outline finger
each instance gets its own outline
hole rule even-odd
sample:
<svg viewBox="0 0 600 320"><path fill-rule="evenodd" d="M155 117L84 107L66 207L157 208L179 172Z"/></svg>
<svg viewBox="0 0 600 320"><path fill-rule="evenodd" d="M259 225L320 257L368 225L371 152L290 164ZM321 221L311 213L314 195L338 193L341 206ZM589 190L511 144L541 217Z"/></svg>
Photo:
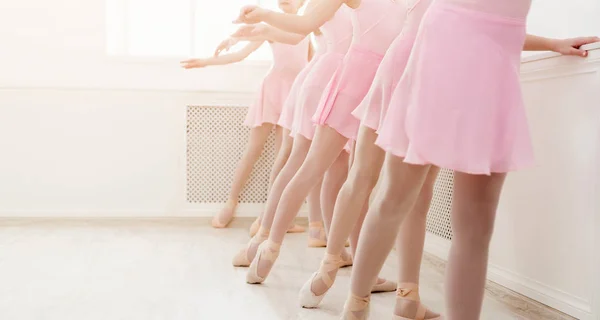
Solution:
<svg viewBox="0 0 600 320"><path fill-rule="evenodd" d="M579 38L575 39L575 46L578 47L588 44L600 41L600 38L596 37L582 37L584 38Z"/></svg>
<svg viewBox="0 0 600 320"><path fill-rule="evenodd" d="M568 52L568 55L578 56L582 57L586 57L587 55L587 51L575 48L571 48Z"/></svg>

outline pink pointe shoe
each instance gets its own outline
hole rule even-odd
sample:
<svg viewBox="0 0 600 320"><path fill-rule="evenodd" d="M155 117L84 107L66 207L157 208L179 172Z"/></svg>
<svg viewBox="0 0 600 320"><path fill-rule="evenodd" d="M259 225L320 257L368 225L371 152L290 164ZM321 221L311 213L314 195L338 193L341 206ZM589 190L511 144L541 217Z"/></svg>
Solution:
<svg viewBox="0 0 600 320"><path fill-rule="evenodd" d="M211 222L213 228L225 228L230 224L234 217L235 213L236 206L232 205L228 203L221 210L218 214L214 216Z"/></svg>
<svg viewBox="0 0 600 320"><path fill-rule="evenodd" d="M270 240L268 240L259 245L258 251L256 255L252 261L249 268L246 279L247 283L252 284L259 284L264 282L279 255L281 245L277 244ZM266 275L263 277L259 276L258 271L259 265L261 261L270 263L270 265Z"/></svg>
<svg viewBox="0 0 600 320"><path fill-rule="evenodd" d="M317 222L311 222L309 225L309 230L308 247L315 248L322 248L327 246L327 239L325 230L322 220ZM349 241L346 240L345 247L349 247L350 245Z"/></svg>
<svg viewBox="0 0 600 320"><path fill-rule="evenodd" d="M396 283L392 281L380 278L378 278L376 283L373 287L371 292L373 293L377 293L390 292L396 291L397 287Z"/></svg>
<svg viewBox="0 0 600 320"><path fill-rule="evenodd" d="M420 301L420 296L418 292L418 284L412 283L400 283L397 289L397 298L396 302L397 306L402 301L408 300L418 304L418 307L414 318L410 318L401 316L395 314L393 318L395 320L442 320L441 316L440 316L429 311ZM431 317L427 317L429 312L430 316Z"/></svg>
<svg viewBox="0 0 600 320"><path fill-rule="evenodd" d="M255 236L253 236L245 248L238 252L233 258L232 263L234 267L250 267L251 262L254 258L259 247L263 242L267 240L269 235L269 231L261 228Z"/></svg>
<svg viewBox="0 0 600 320"><path fill-rule="evenodd" d="M351 295L345 304L341 319L344 320L365 320L369 319L369 309L370 297L363 298L355 296L356 295Z"/></svg>
<svg viewBox="0 0 600 320"><path fill-rule="evenodd" d="M317 222L312 222L309 224L309 228L308 247L317 248L326 247L327 241L324 226L322 220Z"/></svg>
<svg viewBox="0 0 600 320"><path fill-rule="evenodd" d="M260 227L261 223L261 219L257 218L252 224L249 230L249 233L250 237L254 237L258 231ZM299 225L295 224L293 224L287 231L287 233L301 233L305 231L305 228Z"/></svg>

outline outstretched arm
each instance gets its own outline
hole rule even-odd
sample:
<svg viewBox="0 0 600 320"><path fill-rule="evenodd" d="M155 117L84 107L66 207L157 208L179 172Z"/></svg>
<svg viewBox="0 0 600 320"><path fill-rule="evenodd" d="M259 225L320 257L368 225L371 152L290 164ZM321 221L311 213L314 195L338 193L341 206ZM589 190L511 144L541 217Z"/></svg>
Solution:
<svg viewBox="0 0 600 320"><path fill-rule="evenodd" d="M272 26L264 24L254 24L250 25L245 25L240 27L236 32L232 34L232 37L241 41L255 41L259 40L272 42L276 42L294 45L300 43L306 36L300 34L283 31Z"/></svg>
<svg viewBox="0 0 600 320"><path fill-rule="evenodd" d="M311 0L307 7L306 12L302 15L289 14L277 12L254 6L247 6L242 9L238 18L234 23L245 23L249 24L263 22L285 31L307 35L316 30L333 17L336 12L346 1L344 0Z"/></svg>
<svg viewBox="0 0 600 320"><path fill-rule="evenodd" d="M566 55L574 55L583 57L587 57L587 51L580 49L581 46L600 41L600 38L596 37L584 37L565 39L557 39L541 37L527 34L523 50L526 51L552 51Z"/></svg>
<svg viewBox="0 0 600 320"><path fill-rule="evenodd" d="M216 65L224 65L239 62L245 59L262 45L264 41L255 41L249 43L239 51L223 55L200 59L192 59L186 60L181 62L183 68L187 69L198 68L202 68L207 66Z"/></svg>

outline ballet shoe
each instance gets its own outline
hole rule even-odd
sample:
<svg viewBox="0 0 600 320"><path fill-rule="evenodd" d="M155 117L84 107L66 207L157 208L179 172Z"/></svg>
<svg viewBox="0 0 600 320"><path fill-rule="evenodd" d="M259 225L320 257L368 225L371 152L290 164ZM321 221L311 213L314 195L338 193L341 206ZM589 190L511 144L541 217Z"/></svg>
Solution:
<svg viewBox="0 0 600 320"><path fill-rule="evenodd" d="M346 254L342 254L340 263L339 268L344 268L349 267L353 265L353 260L352 256L348 253L346 251Z"/></svg>
<svg viewBox="0 0 600 320"><path fill-rule="evenodd" d="M435 314L430 317L426 318L428 310L420 301L420 297L418 291L418 284L412 283L400 283L397 289L397 293L396 304L403 300L407 300L412 301L418 304L417 310L414 317L409 318L401 316L394 314L393 320L442 320L441 316Z"/></svg>
<svg viewBox="0 0 600 320"><path fill-rule="evenodd" d="M267 240L260 245L256 255L252 261L250 265L249 269L247 273L246 282L250 284L259 284L264 282L276 260L279 255L281 245L277 244L270 240ZM261 261L265 261L271 263L270 269L268 270L266 275L261 277L258 273L259 264Z"/></svg>
<svg viewBox="0 0 600 320"><path fill-rule="evenodd" d="M374 285L371 291L373 293L391 292L396 291L397 287L397 285L395 282L391 281L385 279L378 279L378 282L380 281L379 280L383 280L383 282L379 283L377 283Z"/></svg>
<svg viewBox="0 0 600 320"><path fill-rule="evenodd" d="M231 222L232 221L235 214L235 207L234 205L226 204L217 215L214 216L211 222L212 227L215 228L226 228Z"/></svg>
<svg viewBox="0 0 600 320"><path fill-rule="evenodd" d="M295 224L294 224L285 232L290 233L302 233L306 231L307 230L303 227L299 225Z"/></svg>
<svg viewBox="0 0 600 320"><path fill-rule="evenodd" d="M268 229L259 228L258 232L249 242L246 247L237 253L233 258L232 263L234 267L249 267L255 255L250 256L249 252L252 247L258 248L262 243L268 239L269 233Z"/></svg>
<svg viewBox="0 0 600 320"><path fill-rule="evenodd" d="M261 219L257 218L252 224L249 230L249 234L252 238L258 231L261 223ZM287 233L301 233L305 231L305 228L299 225L295 224L293 224L287 231Z"/></svg>
<svg viewBox="0 0 600 320"><path fill-rule="evenodd" d="M346 320L368 320L369 316L370 303L370 297L363 298L353 295L351 295L345 304L341 319Z"/></svg>
<svg viewBox="0 0 600 320"><path fill-rule="evenodd" d="M302 287L299 294L299 299L301 307L306 308L316 308L321 302L333 284L335 280L339 266L342 262L342 259L340 255L336 255L326 254L324 260L322 260L319 270L313 274L309 280ZM327 288L323 294L317 296L312 289L312 285L318 278L324 283ZM329 275L334 271L336 271L333 276Z"/></svg>
<svg viewBox="0 0 600 320"><path fill-rule="evenodd" d="M350 247L350 242L347 240L346 239L345 246L346 247Z"/></svg>
<svg viewBox="0 0 600 320"><path fill-rule="evenodd" d="M323 223L321 220L317 222L311 222L309 225L309 230L308 247L317 248L326 247L327 241Z"/></svg>
<svg viewBox="0 0 600 320"><path fill-rule="evenodd" d="M258 231L260 227L261 222L260 218L257 218L251 225L249 231L249 233L250 237L254 237Z"/></svg>

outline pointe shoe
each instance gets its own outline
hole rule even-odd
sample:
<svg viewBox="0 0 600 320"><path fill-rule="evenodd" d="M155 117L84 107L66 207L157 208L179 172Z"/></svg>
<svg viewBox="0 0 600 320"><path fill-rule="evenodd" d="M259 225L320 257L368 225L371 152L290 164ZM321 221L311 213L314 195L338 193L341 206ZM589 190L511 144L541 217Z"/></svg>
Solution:
<svg viewBox="0 0 600 320"><path fill-rule="evenodd" d="M349 267L353 265L353 260L352 256L348 253L345 255L341 255L341 259L340 263L339 268L344 268Z"/></svg>
<svg viewBox="0 0 600 320"><path fill-rule="evenodd" d="M258 231L259 230L261 221L260 218L257 218L252 224L250 227L249 232L250 237L254 237Z"/></svg>
<svg viewBox="0 0 600 320"><path fill-rule="evenodd" d="M249 268L246 279L247 283L252 284L258 284L263 283L270 272L270 269L264 277L258 276L258 269L260 261L266 261L271 263L271 269L274 264L279 254L281 245L277 244L270 240L267 240L260 245L256 255L252 261Z"/></svg>
<svg viewBox="0 0 600 320"><path fill-rule="evenodd" d="M425 318L428 310L420 301L420 297L418 291L418 284L412 283L402 283L398 285L397 292L397 304L399 300L409 300L414 302L418 304L418 308L416 314L414 318L410 318L394 315L393 320L442 320L441 316L437 315L431 318Z"/></svg>
<svg viewBox="0 0 600 320"><path fill-rule="evenodd" d="M302 233L306 231L307 230L303 227L299 225L295 224L294 224L285 232L290 233Z"/></svg>
<svg viewBox="0 0 600 320"><path fill-rule="evenodd" d="M397 287L397 285L395 282L384 279L380 279L385 281L381 282L383 283L376 283L373 287L371 292L374 293L391 292L396 291Z"/></svg>
<svg viewBox="0 0 600 320"><path fill-rule="evenodd" d="M351 295L345 304L341 320L368 320L369 316L370 303L370 297L363 298L355 296L356 295Z"/></svg>
<svg viewBox="0 0 600 320"><path fill-rule="evenodd" d="M232 221L235 214L235 206L228 204L226 204L217 215L214 216L211 222L212 227L215 228L226 228L231 222Z"/></svg>
<svg viewBox="0 0 600 320"><path fill-rule="evenodd" d="M327 243L326 236L322 220L318 222L311 222L309 225L309 230L308 247L317 248L326 247Z"/></svg>
<svg viewBox="0 0 600 320"><path fill-rule="evenodd" d="M313 274L309 280L302 287L299 294L299 299L301 307L306 308L316 308L321 302L330 288L331 288L335 280L337 273L331 278L330 273L339 269L339 266L342 262L342 258L338 255L327 254L321 264L319 270ZM327 289L322 295L316 295L312 290L312 284L316 279L320 279L326 285Z"/></svg>
<svg viewBox="0 0 600 320"><path fill-rule="evenodd" d="M233 258L232 263L234 267L249 267L251 263L255 256L255 255L250 256L249 253L250 249L253 247L258 249L261 244L268 239L269 234L269 230L263 229L261 228L255 236L254 235L245 248L238 252Z"/></svg>

